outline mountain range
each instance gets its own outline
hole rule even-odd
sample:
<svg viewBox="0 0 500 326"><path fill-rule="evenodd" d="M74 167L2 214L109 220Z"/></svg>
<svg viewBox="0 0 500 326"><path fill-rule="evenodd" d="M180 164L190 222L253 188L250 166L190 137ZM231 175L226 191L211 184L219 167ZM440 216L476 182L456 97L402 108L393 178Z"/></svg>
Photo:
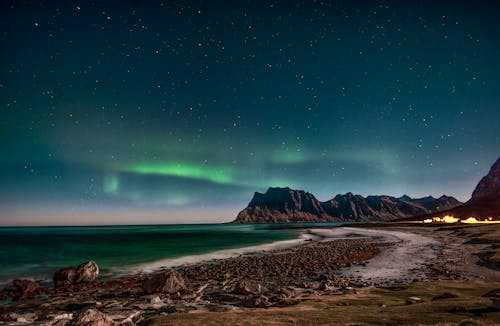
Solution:
<svg viewBox="0 0 500 326"><path fill-rule="evenodd" d="M370 221L386 221L400 218L425 214L446 210L461 204L457 199L447 196L436 198L431 196L415 199L405 195L399 198L388 196L363 196L350 193L337 195L332 199L322 202L317 199L311 194L302 190L295 190L287 188L269 188L264 194L256 192L247 207L239 213L234 223L283 223L306 222Z"/></svg>
<svg viewBox="0 0 500 326"><path fill-rule="evenodd" d="M343 195L339 194L332 199L322 202L317 199L311 194L302 190L295 190L288 188L269 188L264 194L256 192L247 207L240 212L233 223L282 223L305 222L374 221L404 220L413 217L423 218L431 216L437 216L452 215L456 217L463 218L471 216L482 219L491 217L495 219L500 219L500 157L492 166L488 174L482 178L474 190L471 199L464 203L460 202L453 197L443 195L437 199L431 196L414 199L406 195L398 198L390 196L369 196L365 197L349 193Z"/></svg>

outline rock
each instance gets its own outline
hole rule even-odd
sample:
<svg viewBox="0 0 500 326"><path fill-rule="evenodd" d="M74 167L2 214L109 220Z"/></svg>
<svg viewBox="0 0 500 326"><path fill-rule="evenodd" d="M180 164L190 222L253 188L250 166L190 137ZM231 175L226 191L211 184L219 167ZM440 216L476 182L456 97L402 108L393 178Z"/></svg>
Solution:
<svg viewBox="0 0 500 326"><path fill-rule="evenodd" d="M262 286L259 284L255 282L249 281L241 281L237 283L236 283L234 288L232 292L236 294L245 295L253 294L257 294L262 292Z"/></svg>
<svg viewBox="0 0 500 326"><path fill-rule="evenodd" d="M160 298L159 296L154 296L148 299L148 303L153 304L163 304L163 302Z"/></svg>
<svg viewBox="0 0 500 326"><path fill-rule="evenodd" d="M272 305L269 301L268 297L264 296L265 295L251 296L252 295L245 297L242 302L242 303L245 307L254 308L260 307L260 308L264 307L268 307Z"/></svg>
<svg viewBox="0 0 500 326"><path fill-rule="evenodd" d="M37 317L35 313L31 313L19 314L12 312L7 314L0 316L0 321L4 321L9 323L7 324L14 324L12 323L21 324L33 324L33 323L36 318ZM1 325L4 322L0 322Z"/></svg>
<svg viewBox="0 0 500 326"><path fill-rule="evenodd" d="M99 271L98 265L93 261L89 261L87 262L75 267L61 269L55 272L54 277L54 285L57 287L66 286L79 283L86 283L94 281L98 277Z"/></svg>
<svg viewBox="0 0 500 326"><path fill-rule="evenodd" d="M411 304L420 303L424 301L421 298L417 297L409 297L406 301L407 304Z"/></svg>
<svg viewBox="0 0 500 326"><path fill-rule="evenodd" d="M53 318L51 322L47 323L47 325L54 326L64 326L69 324L73 318L73 313L63 313L65 314L55 315Z"/></svg>
<svg viewBox="0 0 500 326"><path fill-rule="evenodd" d="M280 288L278 292L278 293L282 295L283 298L290 298L294 296L295 294L294 290L292 289L284 288Z"/></svg>
<svg viewBox="0 0 500 326"><path fill-rule="evenodd" d="M141 315L142 312L141 311L137 311L133 313L126 318L121 321L120 321L119 325L125 326L132 326L136 325L134 321L134 320L137 321Z"/></svg>
<svg viewBox="0 0 500 326"><path fill-rule="evenodd" d="M65 286L73 284L75 279L76 269L74 268L65 268L59 270L55 272L53 280L54 280L54 285L57 287Z"/></svg>
<svg viewBox="0 0 500 326"><path fill-rule="evenodd" d="M66 319L71 320L73 317L73 313L65 313L58 315L54 316L53 320L59 320Z"/></svg>
<svg viewBox="0 0 500 326"><path fill-rule="evenodd" d="M172 303L168 298L164 301L158 296L151 295L149 296L144 297L146 302L147 303L138 303L133 306L135 307L142 310L155 310L168 306Z"/></svg>
<svg viewBox="0 0 500 326"><path fill-rule="evenodd" d="M127 318L127 319L124 320L119 323L120 326L134 326L136 325L132 320Z"/></svg>
<svg viewBox="0 0 500 326"><path fill-rule="evenodd" d="M173 294L187 290L185 282L182 276L176 271L172 269L166 272L156 275L149 279L145 281L143 285L143 289L146 294L161 293Z"/></svg>
<svg viewBox="0 0 500 326"><path fill-rule="evenodd" d="M98 277L99 271L98 265L93 261L89 261L80 265L76 268L76 273L74 281L74 283L86 283L94 281Z"/></svg>
<svg viewBox="0 0 500 326"><path fill-rule="evenodd" d="M323 291L331 291L336 290L336 288L332 282L328 281L323 281L318 288L318 290Z"/></svg>
<svg viewBox="0 0 500 326"><path fill-rule="evenodd" d="M40 294L46 292L46 289L42 288L39 284L33 281L21 279L17 279L12 282L12 289L7 293L12 299L17 301L35 297Z"/></svg>
<svg viewBox="0 0 500 326"><path fill-rule="evenodd" d="M74 319L71 323L71 325L80 326L113 326L114 324L113 320L107 315L95 309L88 309Z"/></svg>

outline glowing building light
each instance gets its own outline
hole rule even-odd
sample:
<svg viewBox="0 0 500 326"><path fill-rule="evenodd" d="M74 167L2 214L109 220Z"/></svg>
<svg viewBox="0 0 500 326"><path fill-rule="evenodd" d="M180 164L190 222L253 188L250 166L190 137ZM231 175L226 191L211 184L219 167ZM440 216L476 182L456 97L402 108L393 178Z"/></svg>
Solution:
<svg viewBox="0 0 500 326"><path fill-rule="evenodd" d="M452 216L447 215L442 218L442 222L447 223L455 223L459 222L459 218L456 218Z"/></svg>

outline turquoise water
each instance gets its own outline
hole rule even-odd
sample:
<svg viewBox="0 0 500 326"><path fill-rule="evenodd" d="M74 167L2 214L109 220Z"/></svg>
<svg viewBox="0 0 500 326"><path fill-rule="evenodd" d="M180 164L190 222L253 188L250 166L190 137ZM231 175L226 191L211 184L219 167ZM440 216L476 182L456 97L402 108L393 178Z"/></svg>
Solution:
<svg viewBox="0 0 500 326"><path fill-rule="evenodd" d="M8 227L0 228L0 284L12 279L26 277L44 279L50 279L56 269L76 265L89 260L95 260L100 267L102 276L110 276L124 267L147 263L163 259L176 258L199 254L204 254L220 250L238 248L297 238L300 230L266 225L199 224L195 225L151 225L129 226L90 226L68 227Z"/></svg>

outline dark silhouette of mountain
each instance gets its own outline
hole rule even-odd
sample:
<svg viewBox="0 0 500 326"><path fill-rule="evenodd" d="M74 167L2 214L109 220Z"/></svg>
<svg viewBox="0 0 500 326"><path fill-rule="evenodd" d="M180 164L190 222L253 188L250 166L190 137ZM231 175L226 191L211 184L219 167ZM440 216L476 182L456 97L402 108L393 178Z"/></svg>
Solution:
<svg viewBox="0 0 500 326"><path fill-rule="evenodd" d="M476 187L472 194L472 199L468 202L482 201L485 199L498 199L500 196L500 158L498 158L496 162L492 166L488 174L482 178Z"/></svg>
<svg viewBox="0 0 500 326"><path fill-rule="evenodd" d="M500 157L492 166L488 174L482 178L474 190L471 199L465 203L452 209L444 211L437 215L436 216L452 215L459 218L475 217L484 219L485 218L491 217L495 219L500 219Z"/></svg>
<svg viewBox="0 0 500 326"><path fill-rule="evenodd" d="M326 222L349 221L386 221L406 217L420 215L447 209L462 204L453 197L443 196L437 199L428 197L413 199L406 195L399 198L388 196L371 196L365 197L350 193L339 195L328 201L321 202L311 194L302 190L295 190L288 188L269 188L265 194L256 192L247 207L239 213L234 223L279 223L302 222Z"/></svg>

